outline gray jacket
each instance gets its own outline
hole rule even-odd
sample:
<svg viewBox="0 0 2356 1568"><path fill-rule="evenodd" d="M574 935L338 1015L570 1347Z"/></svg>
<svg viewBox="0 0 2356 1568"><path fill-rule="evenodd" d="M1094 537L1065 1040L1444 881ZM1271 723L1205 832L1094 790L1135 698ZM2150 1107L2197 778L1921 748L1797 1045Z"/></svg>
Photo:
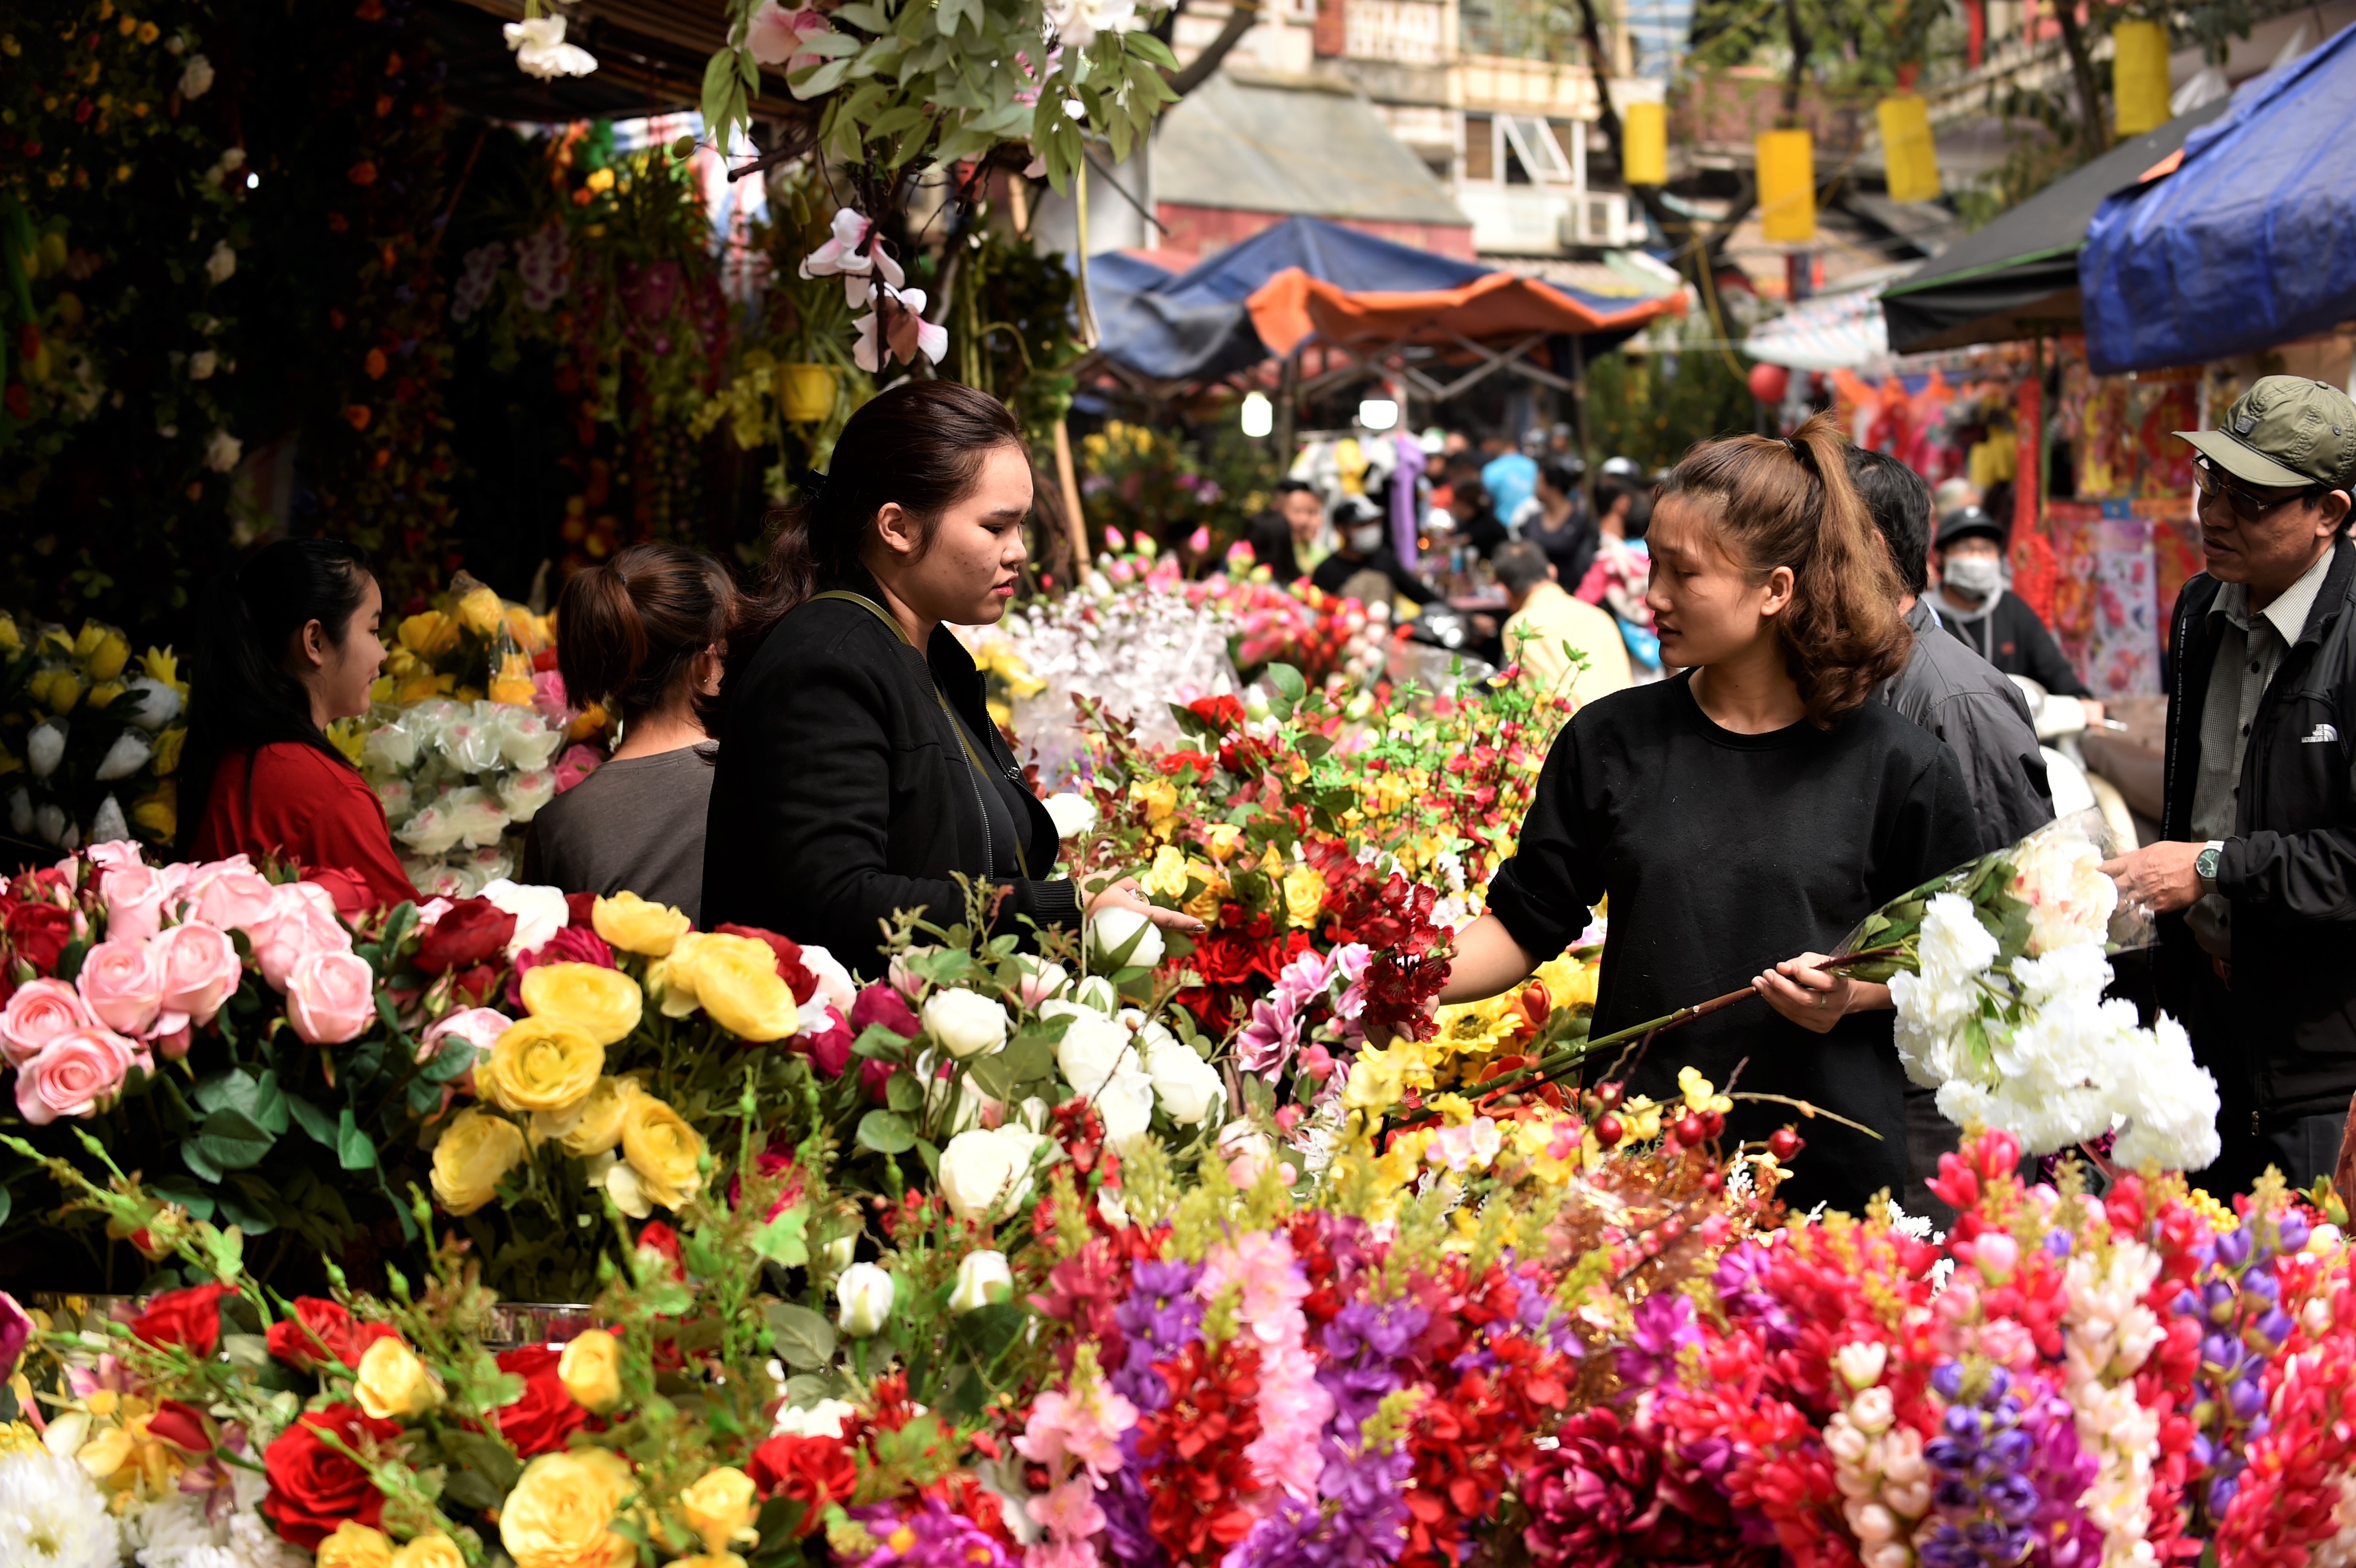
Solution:
<svg viewBox="0 0 2356 1568"><path fill-rule="evenodd" d="M2047 771L2025 699L2019 688L1971 648L1942 630L1929 605L1920 598L1905 617L1915 636L1907 667L1879 688L1879 699L1945 741L1959 758L1985 851L2009 845L2054 818Z"/></svg>

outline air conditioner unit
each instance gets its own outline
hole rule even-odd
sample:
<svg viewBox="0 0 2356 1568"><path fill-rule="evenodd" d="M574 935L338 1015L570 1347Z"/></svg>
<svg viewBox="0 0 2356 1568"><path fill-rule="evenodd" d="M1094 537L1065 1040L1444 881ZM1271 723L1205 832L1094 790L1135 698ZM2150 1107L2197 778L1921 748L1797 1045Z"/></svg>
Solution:
<svg viewBox="0 0 2356 1568"><path fill-rule="evenodd" d="M1620 193L1585 191L1578 194L1560 221L1560 239L1563 245L1576 247L1621 248L1628 243L1627 197Z"/></svg>

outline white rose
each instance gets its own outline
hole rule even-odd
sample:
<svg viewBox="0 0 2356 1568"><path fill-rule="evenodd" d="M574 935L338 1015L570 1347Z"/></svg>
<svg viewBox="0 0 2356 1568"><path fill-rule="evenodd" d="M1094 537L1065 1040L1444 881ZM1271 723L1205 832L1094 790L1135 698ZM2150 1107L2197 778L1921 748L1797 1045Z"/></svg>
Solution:
<svg viewBox="0 0 2356 1568"><path fill-rule="evenodd" d="M839 1306L838 1325L842 1332L856 1339L875 1335L888 1320L895 1295L895 1285L890 1274L875 1264L861 1263L851 1264L836 1281L836 1293Z"/></svg>
<svg viewBox="0 0 2356 1568"><path fill-rule="evenodd" d="M1044 1018L1064 1017L1069 1020L1056 1049L1058 1069L1065 1082L1083 1095L1092 1095L1125 1069L1142 1069L1129 1031L1113 1019L1073 1003L1050 1001L1038 1009Z"/></svg>
<svg viewBox="0 0 2356 1568"><path fill-rule="evenodd" d="M414 804L414 793L412 785L406 781L396 778L379 781L372 787L390 822L397 825L404 821Z"/></svg>
<svg viewBox="0 0 2356 1568"><path fill-rule="evenodd" d="M122 779L138 771L153 756L153 750L145 738L134 730L126 730L115 739L96 769L94 777L102 782Z"/></svg>
<svg viewBox="0 0 2356 1568"><path fill-rule="evenodd" d="M1001 1004L969 990L948 989L936 992L923 1004L922 1018L926 1029L951 1056L962 1060L995 1052L1004 1047L1008 1034L1007 1016Z"/></svg>
<svg viewBox="0 0 2356 1568"><path fill-rule="evenodd" d="M45 779L52 773L61 760L65 742L65 732L54 722L45 720L32 731L27 741L27 768L35 779Z"/></svg>
<svg viewBox="0 0 2356 1568"><path fill-rule="evenodd" d="M509 817L489 793L478 786L468 786L453 791L440 801L440 806L450 814L458 842L472 849L494 847L507 827Z"/></svg>
<svg viewBox="0 0 2356 1568"><path fill-rule="evenodd" d="M207 56L200 52L188 58L177 85L183 101L193 101L204 95L215 82L215 71Z"/></svg>
<svg viewBox="0 0 2356 1568"><path fill-rule="evenodd" d="M806 945L801 948L801 965L817 980L818 987L811 999L815 1003L831 1004L846 1019L854 1008L857 987L845 966L822 946Z"/></svg>
<svg viewBox="0 0 2356 1568"><path fill-rule="evenodd" d="M1167 1044L1155 1043L1148 1047L1145 1061L1160 1106L1174 1122L1196 1125L1225 1104L1225 1085L1218 1072L1189 1047L1172 1039Z"/></svg>
<svg viewBox="0 0 2356 1568"><path fill-rule="evenodd" d="M995 1129L976 1129L958 1134L942 1151L937 1170L940 1190L955 1214L965 1220L988 1220L995 1211L1018 1206L1032 1187L1031 1163L1035 1150L1048 1140L1020 1126L1004 1125Z"/></svg>
<svg viewBox="0 0 2356 1568"><path fill-rule="evenodd" d="M1061 995L1069 986L1068 973L1062 965L1018 955L1014 962L1020 976L1018 991L1024 1006L1035 1009L1044 1002Z"/></svg>
<svg viewBox="0 0 2356 1568"><path fill-rule="evenodd" d="M173 686L153 677L142 676L126 683L126 695L139 699L138 705L133 715L134 722L152 732L180 714L183 705L180 694Z"/></svg>
<svg viewBox="0 0 2356 1568"><path fill-rule="evenodd" d="M1088 933L1092 960L1108 968L1132 966L1151 967L1160 963L1165 949L1161 932L1143 912L1125 907L1105 908L1089 921Z"/></svg>
<svg viewBox="0 0 2356 1568"><path fill-rule="evenodd" d="M239 439L223 430L216 429L209 436L204 456L206 466L214 472L227 473L236 468L241 457L241 443Z"/></svg>
<svg viewBox="0 0 2356 1568"><path fill-rule="evenodd" d="M511 767L522 770L544 769L565 737L562 730L551 727L539 712L531 708L509 705L489 705L493 709L490 721L499 752Z"/></svg>
<svg viewBox="0 0 2356 1568"><path fill-rule="evenodd" d="M555 794L555 780L552 773L542 767L509 773L498 784L498 798L514 822L529 823Z"/></svg>
<svg viewBox="0 0 2356 1568"><path fill-rule="evenodd" d="M978 1250L968 1254L960 1261L948 1307L953 1313L962 1314L1012 1296L1012 1278L1005 1253L991 1250ZM994 1288L1001 1290L996 1296L991 1294Z"/></svg>
<svg viewBox="0 0 2356 1568"><path fill-rule="evenodd" d="M415 764L418 748L418 735L403 723L397 721L379 726L369 731L363 741L363 760L371 769L385 773L405 773Z"/></svg>
<svg viewBox="0 0 2356 1568"><path fill-rule="evenodd" d="M1097 823L1097 809L1092 801L1080 795L1066 792L1050 795L1044 803L1060 838L1071 838L1087 831Z"/></svg>
<svg viewBox="0 0 2356 1568"><path fill-rule="evenodd" d="M822 1398L808 1408L786 1406L778 1411L773 1427L773 1435L793 1435L840 1438L842 1435L844 1418L856 1414L856 1407L848 1402L830 1398Z"/></svg>
<svg viewBox="0 0 2356 1568"><path fill-rule="evenodd" d="M1109 1017L1119 1009L1119 1004L1117 993L1109 981L1101 976L1092 976L1084 979L1072 988L1070 995L1072 1003ZM1043 1006L1040 1010L1044 1013L1047 1009Z"/></svg>
<svg viewBox="0 0 2356 1568"><path fill-rule="evenodd" d="M563 891L556 887L522 884L503 878L487 883L480 894L500 911L516 916L516 930L505 950L509 959L541 947L569 923L570 914Z"/></svg>
<svg viewBox="0 0 2356 1568"><path fill-rule="evenodd" d="M393 835L418 855L431 859L442 856L457 843L460 828L455 815L442 803L427 805L417 811ZM418 883L422 891L434 891L423 883Z"/></svg>
<svg viewBox="0 0 2356 1568"><path fill-rule="evenodd" d="M472 774L487 772L496 766L501 755L498 731L486 709L493 708L488 704L477 704L475 710L455 715L441 728L437 744L451 763L462 772Z"/></svg>
<svg viewBox="0 0 2356 1568"><path fill-rule="evenodd" d="M1121 1073L1092 1098L1108 1141L1117 1147L1125 1146L1148 1133L1154 1104L1152 1081L1141 1070Z"/></svg>

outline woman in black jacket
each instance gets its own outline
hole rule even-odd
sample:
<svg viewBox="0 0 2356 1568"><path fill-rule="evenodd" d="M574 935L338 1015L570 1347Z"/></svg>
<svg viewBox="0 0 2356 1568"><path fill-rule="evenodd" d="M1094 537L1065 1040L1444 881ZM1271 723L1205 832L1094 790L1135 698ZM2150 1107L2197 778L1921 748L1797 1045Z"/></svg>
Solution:
<svg viewBox="0 0 2356 1568"><path fill-rule="evenodd" d="M1033 479L1017 425L996 400L962 384L926 380L890 389L859 410L838 440L829 476L784 520L771 552L764 591L731 635L716 724L721 744L706 823L703 922L738 922L824 946L855 971L879 976L883 931L895 911L922 909L942 925L963 919L966 906L953 872L996 882L995 929L1077 925L1082 914L1080 889L1055 879L1058 834L987 713L982 679L948 624L991 624L1001 618L1020 581ZM1185 930L1200 923L1150 905L1126 880L1094 893L1088 908L1126 907Z"/></svg>

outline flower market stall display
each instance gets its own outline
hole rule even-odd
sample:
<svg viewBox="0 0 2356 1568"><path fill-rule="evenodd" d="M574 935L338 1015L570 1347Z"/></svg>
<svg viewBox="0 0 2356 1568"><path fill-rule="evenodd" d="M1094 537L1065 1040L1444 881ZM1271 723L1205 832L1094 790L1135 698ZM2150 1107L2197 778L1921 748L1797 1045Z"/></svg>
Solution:
<svg viewBox="0 0 2356 1568"><path fill-rule="evenodd" d="M0 796L5 799L7 833L16 838L70 850L80 844L138 837L153 843L169 843L177 828L177 769L187 730L183 718L188 690L171 649L151 647L135 659L122 630L89 620L77 630L24 622L0 612Z"/></svg>

